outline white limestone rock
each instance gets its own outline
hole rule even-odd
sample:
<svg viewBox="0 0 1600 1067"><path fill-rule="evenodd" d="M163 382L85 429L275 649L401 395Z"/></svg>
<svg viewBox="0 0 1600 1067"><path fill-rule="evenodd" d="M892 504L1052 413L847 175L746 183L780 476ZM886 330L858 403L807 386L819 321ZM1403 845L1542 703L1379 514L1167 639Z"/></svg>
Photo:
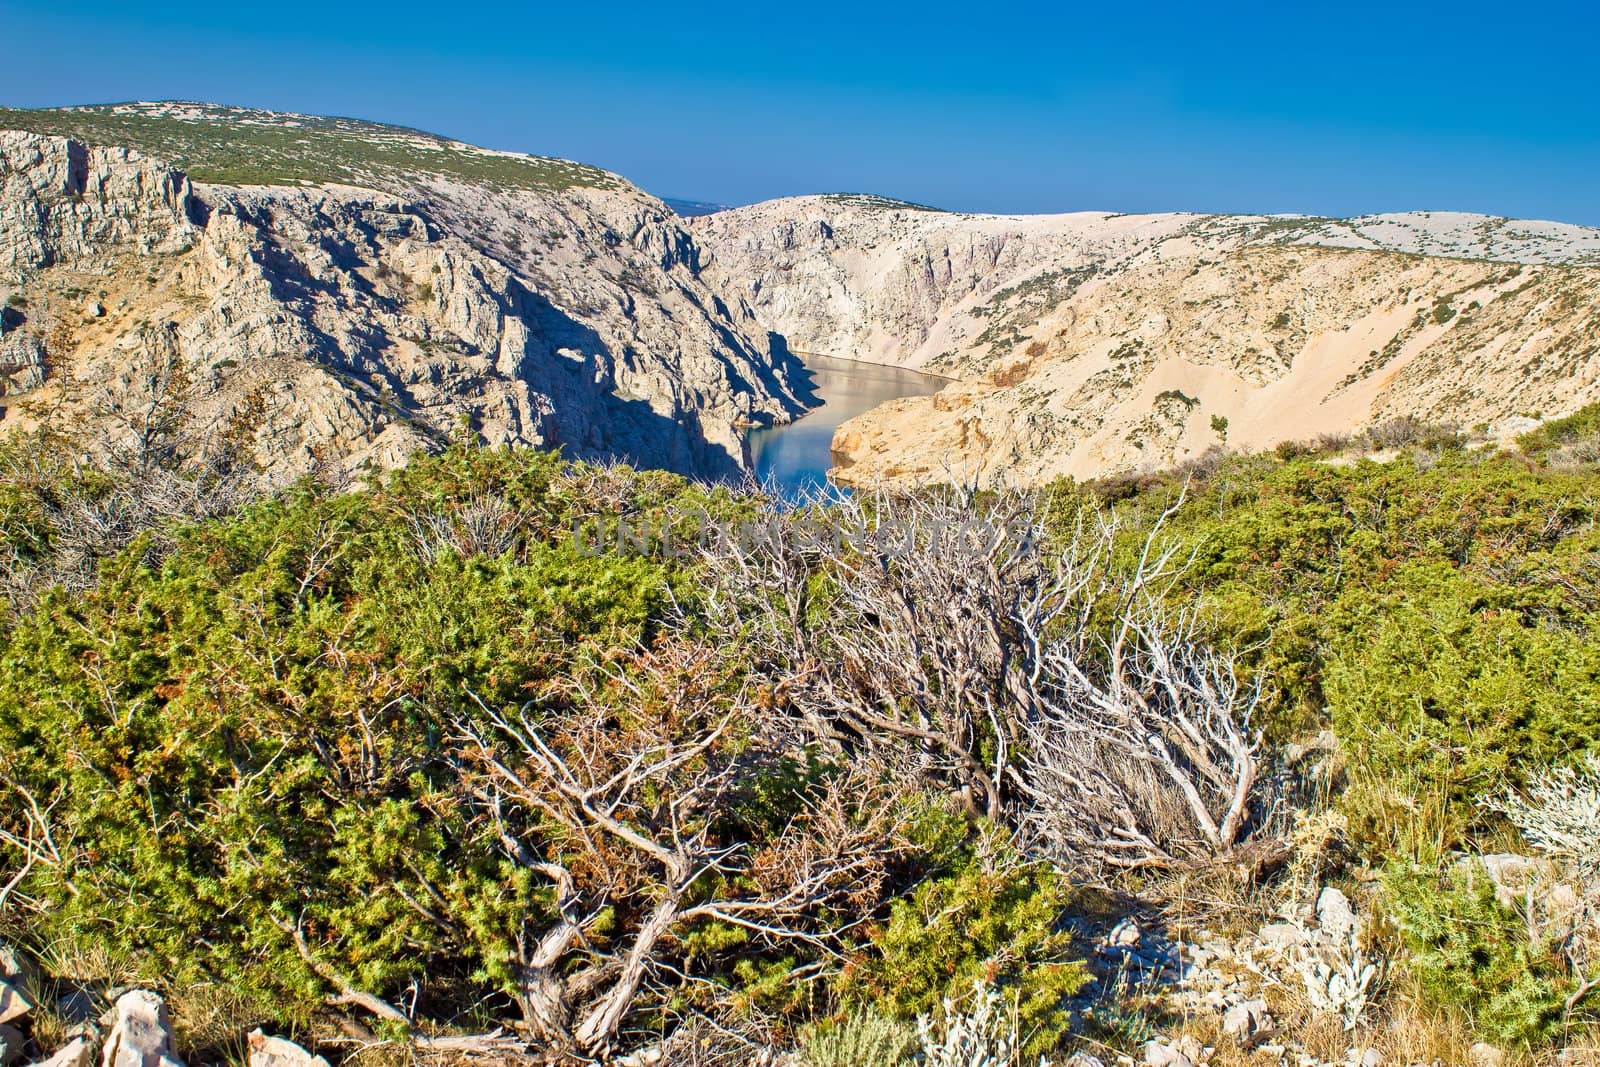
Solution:
<svg viewBox="0 0 1600 1067"><path fill-rule="evenodd" d="M1276 1031L1276 1025L1265 1002L1259 999L1250 999L1234 1005L1224 1013L1222 1025L1224 1031L1245 1049L1259 1044Z"/></svg>
<svg viewBox="0 0 1600 1067"><path fill-rule="evenodd" d="M34 1004L24 990L20 974L6 979L0 979L0 1024L11 1023L29 1014L34 1009Z"/></svg>
<svg viewBox="0 0 1600 1067"><path fill-rule="evenodd" d="M102 1067L184 1067L174 1054L172 1026L165 1003L159 995L149 991L135 990L122 995L113 1007L113 1023L102 1053Z"/></svg>
<svg viewBox="0 0 1600 1067"><path fill-rule="evenodd" d="M735 475L746 463L742 428L800 415L799 367L733 297L677 218L659 202L617 178L605 187L539 191L469 184L426 175L374 175L371 188L196 185L166 165L120 148L91 147L60 137L0 131L0 288L26 298L26 324L7 328L0 372L7 395L55 396L53 382L70 372L83 382L82 394L136 400L149 366L176 362L192 384L186 400L197 432L216 431L256 400L262 413L247 429L259 461L276 476L299 476L331 456L353 471L368 462L391 467L414 451L440 448L464 421L488 444L561 449L573 458L619 458L703 476ZM96 411L68 397L53 418L88 421ZM2 428L29 429L29 419L12 406Z"/></svg>
<svg viewBox="0 0 1600 1067"><path fill-rule="evenodd" d="M1193 1061L1175 1046L1161 1041L1149 1041L1144 1047L1144 1067L1194 1067Z"/></svg>
<svg viewBox="0 0 1600 1067"><path fill-rule="evenodd" d="M1316 912L1319 925L1324 933L1336 939L1345 939L1354 934L1358 927L1358 919L1354 908L1346 895L1336 887L1327 886L1319 894L1316 906Z"/></svg>
<svg viewBox="0 0 1600 1067"><path fill-rule="evenodd" d="M92 1067L95 1059L95 1047L83 1037L77 1037L46 1059L32 1066L34 1067Z"/></svg>
<svg viewBox="0 0 1600 1067"><path fill-rule="evenodd" d="M249 1058L249 1067L330 1067L325 1059L310 1053L297 1044L286 1039L267 1035L259 1028L248 1034Z"/></svg>
<svg viewBox="0 0 1600 1067"><path fill-rule="evenodd" d="M1488 1043L1479 1041L1473 1044L1468 1051L1468 1055L1474 1067L1503 1067L1506 1061L1506 1053L1501 1049Z"/></svg>

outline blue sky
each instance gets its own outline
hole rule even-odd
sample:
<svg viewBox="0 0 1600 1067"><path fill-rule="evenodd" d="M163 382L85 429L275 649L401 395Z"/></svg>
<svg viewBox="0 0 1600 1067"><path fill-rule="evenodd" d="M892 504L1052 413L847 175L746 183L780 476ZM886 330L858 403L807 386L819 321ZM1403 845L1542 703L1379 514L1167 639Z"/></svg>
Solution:
<svg viewBox="0 0 1600 1067"><path fill-rule="evenodd" d="M184 98L368 118L425 128L494 147L560 155L610 168L661 195L735 203L808 192L869 191L956 209L1009 212L1103 210L1291 211L1336 215L1419 208L1475 211L1600 225L1600 13L1580 3L1247 5L1102 3L771 5L715 2L680 8L618 0L602 5L279 2L265 6L0 1L0 103L16 106Z"/></svg>

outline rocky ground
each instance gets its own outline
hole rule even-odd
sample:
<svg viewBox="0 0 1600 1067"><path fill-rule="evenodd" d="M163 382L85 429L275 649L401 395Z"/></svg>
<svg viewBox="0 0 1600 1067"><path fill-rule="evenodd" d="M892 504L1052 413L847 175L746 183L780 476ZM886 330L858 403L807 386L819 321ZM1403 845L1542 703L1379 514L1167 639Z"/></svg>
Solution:
<svg viewBox="0 0 1600 1067"><path fill-rule="evenodd" d="M1162 923L1128 918L1098 936L1099 990L1088 997L1087 1016L1101 1010L1107 988L1144 992L1166 1015L1181 1017L1181 1024L1151 1036L1142 1049L1144 1067L1203 1067L1215 1063L1297 1067L1381 1067L1385 1065L1501 1067L1511 1059L1508 1051L1427 1025L1408 1026L1405 1019L1379 1019L1375 1007L1385 985L1393 979L1383 948L1385 921L1368 906L1359 906L1337 886L1312 887L1298 899L1285 900L1274 920L1232 936L1197 927L1169 934ZM1502 902L1526 911L1528 921L1544 931L1576 930L1580 939L1600 936L1594 906L1546 860L1505 853L1459 860L1489 878ZM1573 1047L1558 1051L1551 1063L1578 1065L1595 1063L1600 1050ZM1107 1053L1105 1060L1131 1067L1139 1063L1132 1055ZM1080 1055L1080 1067L1093 1067Z"/></svg>
<svg viewBox="0 0 1600 1067"><path fill-rule="evenodd" d="M23 1032L31 1025L40 989L36 967L9 947L0 943L0 1021L0 1063L9 1067L37 1055L36 1067L158 1067L184 1067L175 1050L172 1020L163 998L145 989L122 992L104 1013L94 1012L92 999L82 994L69 995L62 1004L51 1006L51 1015L65 1023L60 1046L52 1050L39 1049L41 1034ZM283 1038L268 1036L258 1028L244 1037L248 1067L329 1067L326 1060Z"/></svg>
<svg viewBox="0 0 1600 1067"><path fill-rule="evenodd" d="M1242 1063L1269 1067L1505 1067L1509 1054L1491 1044L1461 1040L1457 1049L1447 1035L1374 1025L1374 1005L1388 974L1380 943L1382 921L1331 884L1284 903L1276 920L1232 936L1197 927L1176 927L1153 916L1131 915L1109 924L1087 921L1075 932L1092 945L1093 980L1070 1008L1083 1046L1065 1062L1070 1067L1201 1067ZM184 1067L174 1048L173 1023L162 997L146 990L74 986L70 981L43 981L39 966L14 949L0 943L0 1066L27 1062L44 1067ZM1528 908L1531 922L1596 924L1596 916L1547 861L1514 855L1477 857L1502 899ZM420 1051L514 1062L524 1052L514 1035L419 1039ZM255 1030L243 1037L250 1067L327 1067L327 1061L284 1039ZM671 1045L636 1049L613 1060L622 1067L693 1062L684 1049ZM1145 1021L1111 1045L1090 1035L1117 1031L1132 1006L1179 1023L1153 1030ZM804 1054L768 1048L751 1060L778 1067L807 1067ZM1593 1050L1561 1050L1551 1062L1579 1067L1594 1063Z"/></svg>

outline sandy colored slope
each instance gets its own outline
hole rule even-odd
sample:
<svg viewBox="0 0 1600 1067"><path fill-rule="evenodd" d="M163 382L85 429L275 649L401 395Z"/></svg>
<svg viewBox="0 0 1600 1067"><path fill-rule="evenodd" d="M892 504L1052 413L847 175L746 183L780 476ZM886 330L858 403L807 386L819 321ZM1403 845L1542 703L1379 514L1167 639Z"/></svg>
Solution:
<svg viewBox="0 0 1600 1067"><path fill-rule="evenodd" d="M755 313L796 348L934 369L961 380L934 396L896 401L843 424L834 442L841 482L925 482L958 474L1029 482L1168 465L1223 442L1249 448L1355 430L1397 415L1491 427L1519 416L1561 414L1600 396L1596 295L1600 288L1600 232L1579 227L1424 213L1342 221L1224 216L1082 214L1015 218L923 212L832 198L804 198L710 216L694 226L732 278L746 279Z"/></svg>

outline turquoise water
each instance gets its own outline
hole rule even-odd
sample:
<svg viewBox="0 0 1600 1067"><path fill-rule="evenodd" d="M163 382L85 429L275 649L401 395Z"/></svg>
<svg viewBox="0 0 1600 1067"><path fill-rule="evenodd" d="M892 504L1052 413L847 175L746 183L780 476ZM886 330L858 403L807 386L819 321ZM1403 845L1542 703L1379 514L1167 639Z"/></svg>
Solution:
<svg viewBox="0 0 1600 1067"><path fill-rule="evenodd" d="M812 377L812 387L823 404L789 425L753 430L748 437L753 473L764 482L772 481L783 494L793 496L825 488L832 461L831 445L835 429L843 422L878 405L900 397L930 395L948 383L945 379L911 370L811 354L798 354Z"/></svg>

